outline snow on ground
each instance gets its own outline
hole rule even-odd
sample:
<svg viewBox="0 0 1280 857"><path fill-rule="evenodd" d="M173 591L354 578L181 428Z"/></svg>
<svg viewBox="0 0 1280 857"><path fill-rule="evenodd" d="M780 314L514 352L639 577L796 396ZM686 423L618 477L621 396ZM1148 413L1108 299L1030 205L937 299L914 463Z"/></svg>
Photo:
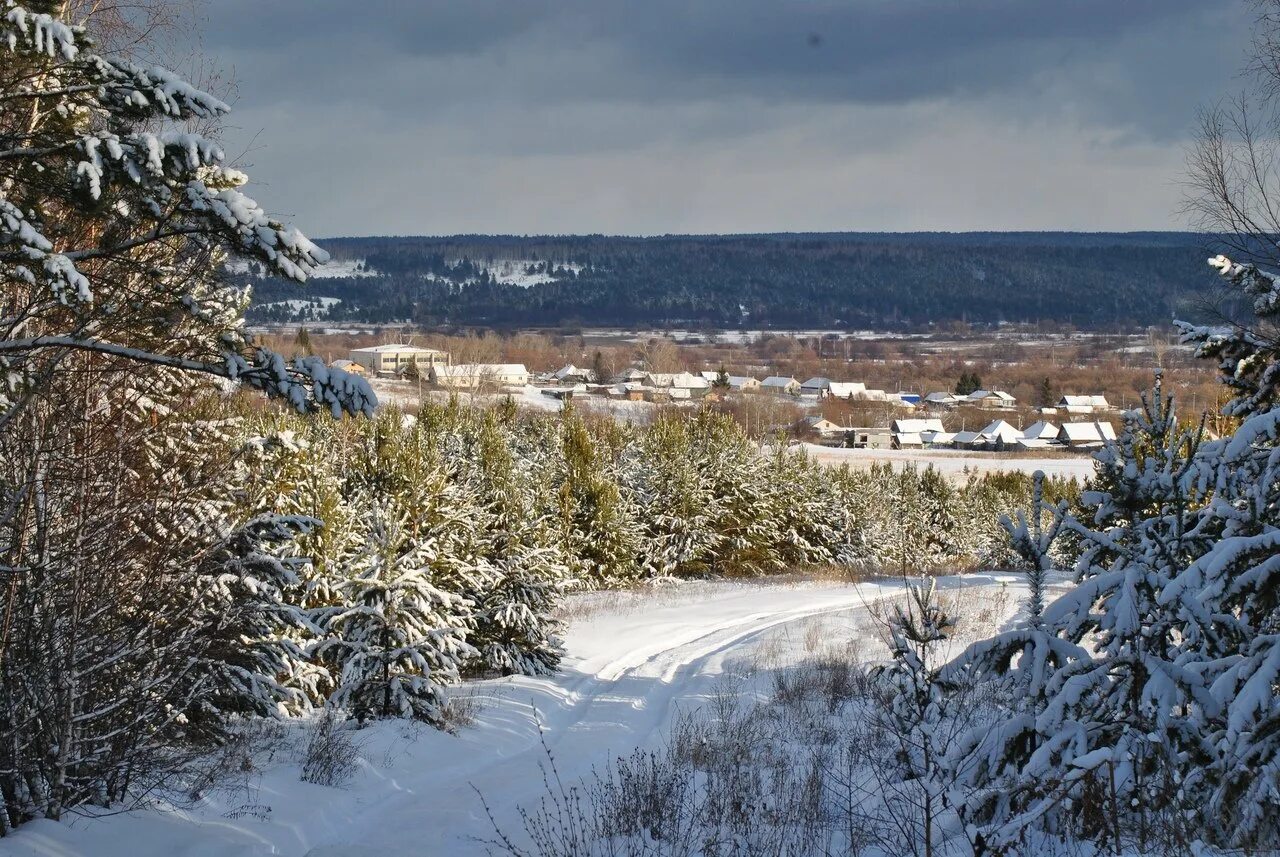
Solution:
<svg viewBox="0 0 1280 857"><path fill-rule="evenodd" d="M483 264L482 269L494 278L498 284L513 285L526 288L556 281L552 273L528 273L529 266L536 264L530 260L504 259L500 260L489 260ZM551 262L553 271L560 268L578 273L582 270L582 266L575 263ZM455 265L462 260L454 260Z"/></svg>
<svg viewBox="0 0 1280 857"><path fill-rule="evenodd" d="M310 276L314 279L345 278L361 278L378 276L379 272L367 267L365 259L351 259L347 260L331 259L328 263L315 269Z"/></svg>
<svg viewBox="0 0 1280 857"><path fill-rule="evenodd" d="M27 857L256 857L266 855L325 857L373 854L474 855L487 853L480 840L494 833L476 792L481 793L505 829L518 830L518 808L536 803L542 794L543 741L554 755L559 775L569 784L635 747L659 744L674 718L712 698L724 676L746 661L772 668L803 660L816 639L877 659L886 653L868 613L878 602L902 596L901 582L852 583L794 580L768 583L705 582L677 584L648 591L582 594L566 600L566 658L558 675L545 678L518 677L472 683L461 691L480 706L472 723L452 735L407 723L382 723L357 733L363 744L361 769L346 788L330 788L300 782L296 751L280 750L278 760L250 778L246 788L217 793L184 810L147 810L64 823L34 822L0 843L0 854ZM988 635L1005 622L1026 590L1019 575L980 574L940 580L944 594L965 604L962 613L975 617L974 635Z"/></svg>
<svg viewBox="0 0 1280 857"><path fill-rule="evenodd" d="M268 302L257 305L255 309L268 309L282 306L295 313L304 309L313 310L316 318L322 318L333 307L341 303L342 299L334 297L319 296L311 299L290 299L274 302Z"/></svg>
<svg viewBox="0 0 1280 857"><path fill-rule="evenodd" d="M1074 477L1082 482L1094 475L1094 460L1085 454L1038 457L1004 456L999 453L966 452L961 450L865 449L832 448L811 444L804 444L807 453L820 463L836 466L847 464L854 469L869 469L873 463L889 462L897 466L912 464L922 467L930 464L942 474L952 478L962 479L970 472L979 473L1018 471L1030 474L1038 470L1050 476Z"/></svg>

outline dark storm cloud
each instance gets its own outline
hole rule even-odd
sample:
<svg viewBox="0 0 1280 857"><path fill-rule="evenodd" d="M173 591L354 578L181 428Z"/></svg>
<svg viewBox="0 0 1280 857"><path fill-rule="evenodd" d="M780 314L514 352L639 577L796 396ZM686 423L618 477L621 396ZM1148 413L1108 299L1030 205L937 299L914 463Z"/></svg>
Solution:
<svg viewBox="0 0 1280 857"><path fill-rule="evenodd" d="M1088 227L1073 220L1101 215L1109 228L1150 202L1151 215L1131 227L1170 225L1172 173L1153 183L1155 169L1174 170L1198 106L1232 90L1248 37L1248 7L1242 0L846 0L842 2L532 0L432 2L404 0L214 0L206 8L203 49L234 70L239 87L236 121L246 140L260 128L254 175L316 232L603 229L627 231L756 228L978 228L999 223ZM993 201L977 195L963 215L966 172L1000 181L1002 163L1019 162L1022 150L1058 153L1042 175L1016 177L1041 191ZM874 207L857 189L893 194L881 173L908 150L924 160L939 205L911 211L891 197ZM1063 188L1069 196L1092 164L1118 198L1104 208L1087 199L1052 199ZM317 174L351 186L342 203L326 202L313 183ZM851 182L844 202L817 180L824 175ZM817 199L796 198L792 191L813 182Z"/></svg>

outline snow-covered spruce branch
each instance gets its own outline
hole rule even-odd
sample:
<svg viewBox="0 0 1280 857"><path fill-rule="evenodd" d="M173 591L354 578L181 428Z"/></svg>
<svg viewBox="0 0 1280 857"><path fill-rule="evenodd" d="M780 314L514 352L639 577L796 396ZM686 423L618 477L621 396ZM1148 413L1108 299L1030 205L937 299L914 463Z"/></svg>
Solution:
<svg viewBox="0 0 1280 857"><path fill-rule="evenodd" d="M225 353L221 364L153 352L108 342L64 336L40 336L26 339L0 340L0 354L12 352L23 353L56 348L84 351L125 358L143 363L212 375L243 383L274 397L285 399L300 411L321 409L329 411L336 417L345 412L354 415L372 415L378 399L366 379L326 365L318 357L299 357L290 361L276 353L258 347L250 359L238 353Z"/></svg>

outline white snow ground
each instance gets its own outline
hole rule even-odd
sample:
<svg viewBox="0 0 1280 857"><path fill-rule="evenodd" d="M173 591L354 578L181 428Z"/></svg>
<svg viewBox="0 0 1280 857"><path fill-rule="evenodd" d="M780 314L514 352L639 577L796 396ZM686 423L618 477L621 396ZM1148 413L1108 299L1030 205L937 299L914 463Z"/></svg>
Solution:
<svg viewBox="0 0 1280 857"><path fill-rule="evenodd" d="M566 660L557 676L536 679L521 677L475 683L462 689L480 705L473 723L453 735L407 723L382 723L357 733L363 744L361 769L346 787L332 788L300 782L296 751L282 746L278 760L251 777L247 788L214 794L188 809L149 810L57 823L39 820L0 842L0 854L18 857L291 857L353 857L394 854L459 855L485 854L479 839L493 834L475 790L483 794L505 828L518 831L518 808L536 803L543 791L539 722L562 779L570 783L636 746L659 743L676 714L696 706L713 694L727 667L736 661L767 658L770 668L805 658L805 640L838 641L878 657L884 650L866 622L867 605L902 594L900 584L890 581L854 585L837 582L687 583L647 592L599 593L572 597L567 604ZM957 597L979 599L985 635L1004 622L1024 592L1020 576L987 574L943 579L939 585Z"/></svg>
<svg viewBox="0 0 1280 857"><path fill-rule="evenodd" d="M1073 477L1082 482L1092 477L1095 472L1095 462L1090 454L1083 454L1037 457L1026 457L996 453L966 452L961 450L865 449L831 448L813 444L804 444L808 454L818 462L835 466L847 463L853 469L868 469L874 463L888 462L897 467L914 464L920 467L931 465L943 475L961 479L970 472L980 474L1004 471L1018 471L1030 474L1041 470L1048 476Z"/></svg>

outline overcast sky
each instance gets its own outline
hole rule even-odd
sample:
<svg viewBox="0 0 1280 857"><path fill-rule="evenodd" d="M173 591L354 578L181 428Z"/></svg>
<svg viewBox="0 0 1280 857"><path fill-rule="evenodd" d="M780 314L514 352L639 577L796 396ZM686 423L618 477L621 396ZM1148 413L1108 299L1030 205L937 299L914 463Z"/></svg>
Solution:
<svg viewBox="0 0 1280 857"><path fill-rule="evenodd" d="M238 82L226 148L251 170L255 197L314 236L483 232L628 234L834 230L1136 229L1185 227L1177 212L1185 149L1199 107L1238 90L1251 16L1245 0L726 0L510 0L213 0L204 7L203 50Z"/></svg>

